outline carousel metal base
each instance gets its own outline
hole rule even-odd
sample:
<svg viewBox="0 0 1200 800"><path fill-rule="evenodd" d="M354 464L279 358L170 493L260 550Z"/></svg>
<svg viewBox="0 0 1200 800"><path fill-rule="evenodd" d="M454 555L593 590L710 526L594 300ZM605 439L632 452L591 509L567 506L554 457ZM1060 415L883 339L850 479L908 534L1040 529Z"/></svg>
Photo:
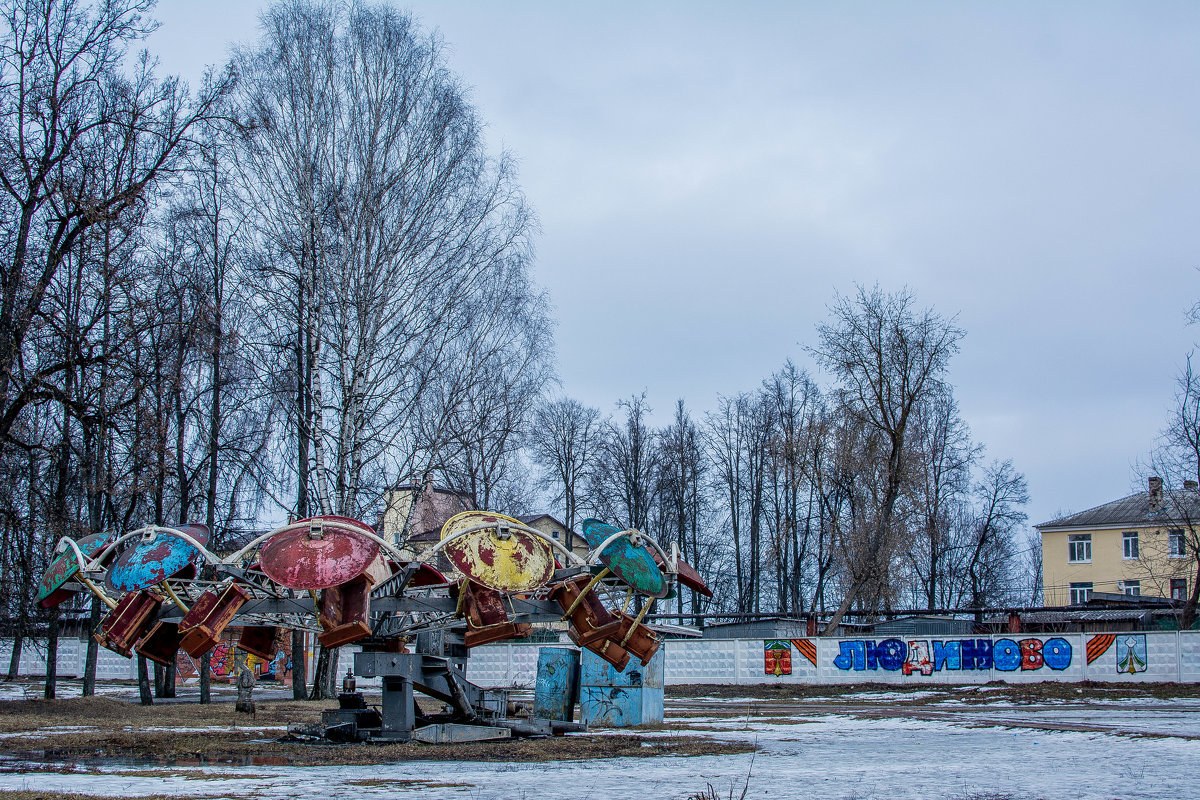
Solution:
<svg viewBox="0 0 1200 800"><path fill-rule="evenodd" d="M540 718L508 719L508 691L482 688L467 681L463 674L463 659L419 654L368 651L355 654L354 673L365 678L381 677L383 696L379 708L368 707L360 691L339 694L339 707L322 712L323 737L336 742L407 742L444 743L500 740L518 737L547 736L586 731L586 725ZM416 704L414 692L434 698L446 704L445 713L428 715Z"/></svg>

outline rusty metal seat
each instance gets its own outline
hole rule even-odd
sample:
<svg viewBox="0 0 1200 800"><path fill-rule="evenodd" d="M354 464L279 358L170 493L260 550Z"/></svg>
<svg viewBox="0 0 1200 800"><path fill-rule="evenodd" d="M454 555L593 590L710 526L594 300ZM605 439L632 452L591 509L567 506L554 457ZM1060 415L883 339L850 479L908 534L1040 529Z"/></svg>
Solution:
<svg viewBox="0 0 1200 800"><path fill-rule="evenodd" d="M150 660L167 667L174 662L180 646L181 635L177 623L161 620L154 624L150 631L135 647L136 652Z"/></svg>
<svg viewBox="0 0 1200 800"><path fill-rule="evenodd" d="M579 640L575 631L572 627L568 632L568 637L576 644L594 653L610 664L618 671L623 671L630 660L630 653L624 648L611 639L594 639L585 643Z"/></svg>
<svg viewBox="0 0 1200 800"><path fill-rule="evenodd" d="M527 637L532 631L532 625L528 623L516 623L511 620L504 605L502 593L465 579L460 585L462 613L468 623L464 641L468 648L502 640Z"/></svg>
<svg viewBox="0 0 1200 800"><path fill-rule="evenodd" d="M99 632L94 636L100 645L127 658L131 657L133 645L141 639L150 629L164 600L162 596L148 590L126 592L111 612L102 620Z"/></svg>
<svg viewBox="0 0 1200 800"><path fill-rule="evenodd" d="M237 645L238 649L268 661L272 660L276 652L278 628L274 626L243 626Z"/></svg>
<svg viewBox="0 0 1200 800"><path fill-rule="evenodd" d="M647 665L661 646L661 641L653 631L633 618L621 612L615 613L619 621L620 632L613 638L618 644L640 660L643 666Z"/></svg>
<svg viewBox="0 0 1200 800"><path fill-rule="evenodd" d="M235 583L231 583L219 594L212 590L205 591L195 602L179 623L180 647L190 656L196 659L213 648L220 640L221 634L234 618L238 611L250 598L245 589Z"/></svg>
<svg viewBox="0 0 1200 800"><path fill-rule="evenodd" d="M325 631L317 637L323 647L332 648L357 641L370 635L369 616L371 581L361 577L343 584L325 589L321 592L318 619Z"/></svg>
<svg viewBox="0 0 1200 800"><path fill-rule="evenodd" d="M594 641L609 639L619 639L624 633L617 634L621 628L621 622L610 613L593 590L587 588L590 581L590 575L581 575L557 584L549 591L549 598L558 603L563 610L573 632L572 639L578 646L584 646Z"/></svg>

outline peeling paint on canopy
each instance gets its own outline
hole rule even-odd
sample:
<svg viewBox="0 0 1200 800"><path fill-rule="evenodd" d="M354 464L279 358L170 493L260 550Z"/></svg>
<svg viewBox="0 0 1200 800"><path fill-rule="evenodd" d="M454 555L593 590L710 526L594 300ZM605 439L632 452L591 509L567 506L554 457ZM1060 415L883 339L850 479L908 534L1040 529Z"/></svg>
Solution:
<svg viewBox="0 0 1200 800"><path fill-rule="evenodd" d="M146 534L136 545L125 550L110 569L106 577L106 584L112 589L122 592L143 590L156 585L169 578L178 576L190 569L193 573L203 559L200 552L183 538L171 534L163 528ZM206 524L190 523L177 528L202 544L206 544L209 537L209 530Z"/></svg>
<svg viewBox="0 0 1200 800"><path fill-rule="evenodd" d="M278 532L263 545L259 557L262 570L273 581L288 588L309 590L326 589L346 583L363 573L379 554L379 545L362 533L372 530L363 523L348 517L326 516L298 521Z"/></svg>
<svg viewBox="0 0 1200 800"><path fill-rule="evenodd" d="M259 556L261 570L275 583L291 589L311 590L326 589L346 583L363 573L379 554L380 546L362 533L372 530L362 522L346 517L327 516L301 520L282 529L263 544Z"/></svg>
<svg viewBox="0 0 1200 800"><path fill-rule="evenodd" d="M622 537L609 544L599 555L600 561L611 570L613 574L635 591L648 597L661 598L666 596L670 588L661 570L649 549L643 545L633 545L628 537ZM623 530L597 519L591 518L583 520L582 529L585 538L591 548L599 547L606 539Z"/></svg>
<svg viewBox="0 0 1200 800"><path fill-rule="evenodd" d="M63 585L77 574L81 567L74 549L69 547L54 559L43 576L36 599L41 608L53 608L78 592L61 589ZM112 541L112 535L105 533L95 533L82 538L75 543L87 559L93 558Z"/></svg>
<svg viewBox="0 0 1200 800"><path fill-rule="evenodd" d="M468 511L456 515L446 522L441 531L441 539L445 540L470 528L480 525L497 526L465 534L446 545L445 552L448 559L463 575L484 586L502 592L527 592L545 585L553 575L554 559L550 547L537 537L520 529L524 525L517 520L506 516L478 511ZM497 527L506 531L506 535L499 532Z"/></svg>

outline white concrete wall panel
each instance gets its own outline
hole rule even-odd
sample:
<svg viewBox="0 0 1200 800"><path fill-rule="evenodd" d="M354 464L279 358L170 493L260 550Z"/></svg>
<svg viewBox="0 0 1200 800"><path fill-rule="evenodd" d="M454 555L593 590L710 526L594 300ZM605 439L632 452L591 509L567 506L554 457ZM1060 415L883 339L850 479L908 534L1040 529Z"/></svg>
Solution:
<svg viewBox="0 0 1200 800"><path fill-rule="evenodd" d="M1180 668L1179 681L1184 682L1200 682L1200 631L1186 631L1178 633L1178 641Z"/></svg>
<svg viewBox="0 0 1200 800"><path fill-rule="evenodd" d="M839 684L880 683L898 685L945 684L979 684L997 680L1013 683L1091 680L1109 682L1200 682L1200 631L1105 634L1018 634L1002 636L865 638L860 639L724 640L683 639L664 642L666 684ZM471 649L467 677L479 686L532 688L536 681L538 644L494 644ZM136 680L136 661L100 648L96 676L102 680ZM87 642L64 638L59 642L58 671L61 677L82 676ZM27 677L45 674L45 642L25 642L19 672ZM0 670L7 670L12 640L0 640ZM351 664L356 646L343 649L339 673ZM365 689L379 682L358 680Z"/></svg>
<svg viewBox="0 0 1200 800"><path fill-rule="evenodd" d="M666 656L665 669L666 684L739 684L737 648L739 640L696 640L672 640L664 644Z"/></svg>

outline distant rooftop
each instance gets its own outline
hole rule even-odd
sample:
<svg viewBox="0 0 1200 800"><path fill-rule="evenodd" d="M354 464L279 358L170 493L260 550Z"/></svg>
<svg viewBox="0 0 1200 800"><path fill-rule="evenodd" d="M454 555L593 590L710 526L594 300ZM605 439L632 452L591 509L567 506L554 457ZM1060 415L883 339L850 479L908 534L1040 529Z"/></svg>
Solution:
<svg viewBox="0 0 1200 800"><path fill-rule="evenodd" d="M1200 523L1200 492L1193 488L1160 490L1161 501L1151 503L1151 491L1140 492L1073 514L1033 526L1040 531L1056 529L1122 527L1144 527L1164 524L1186 522Z"/></svg>

